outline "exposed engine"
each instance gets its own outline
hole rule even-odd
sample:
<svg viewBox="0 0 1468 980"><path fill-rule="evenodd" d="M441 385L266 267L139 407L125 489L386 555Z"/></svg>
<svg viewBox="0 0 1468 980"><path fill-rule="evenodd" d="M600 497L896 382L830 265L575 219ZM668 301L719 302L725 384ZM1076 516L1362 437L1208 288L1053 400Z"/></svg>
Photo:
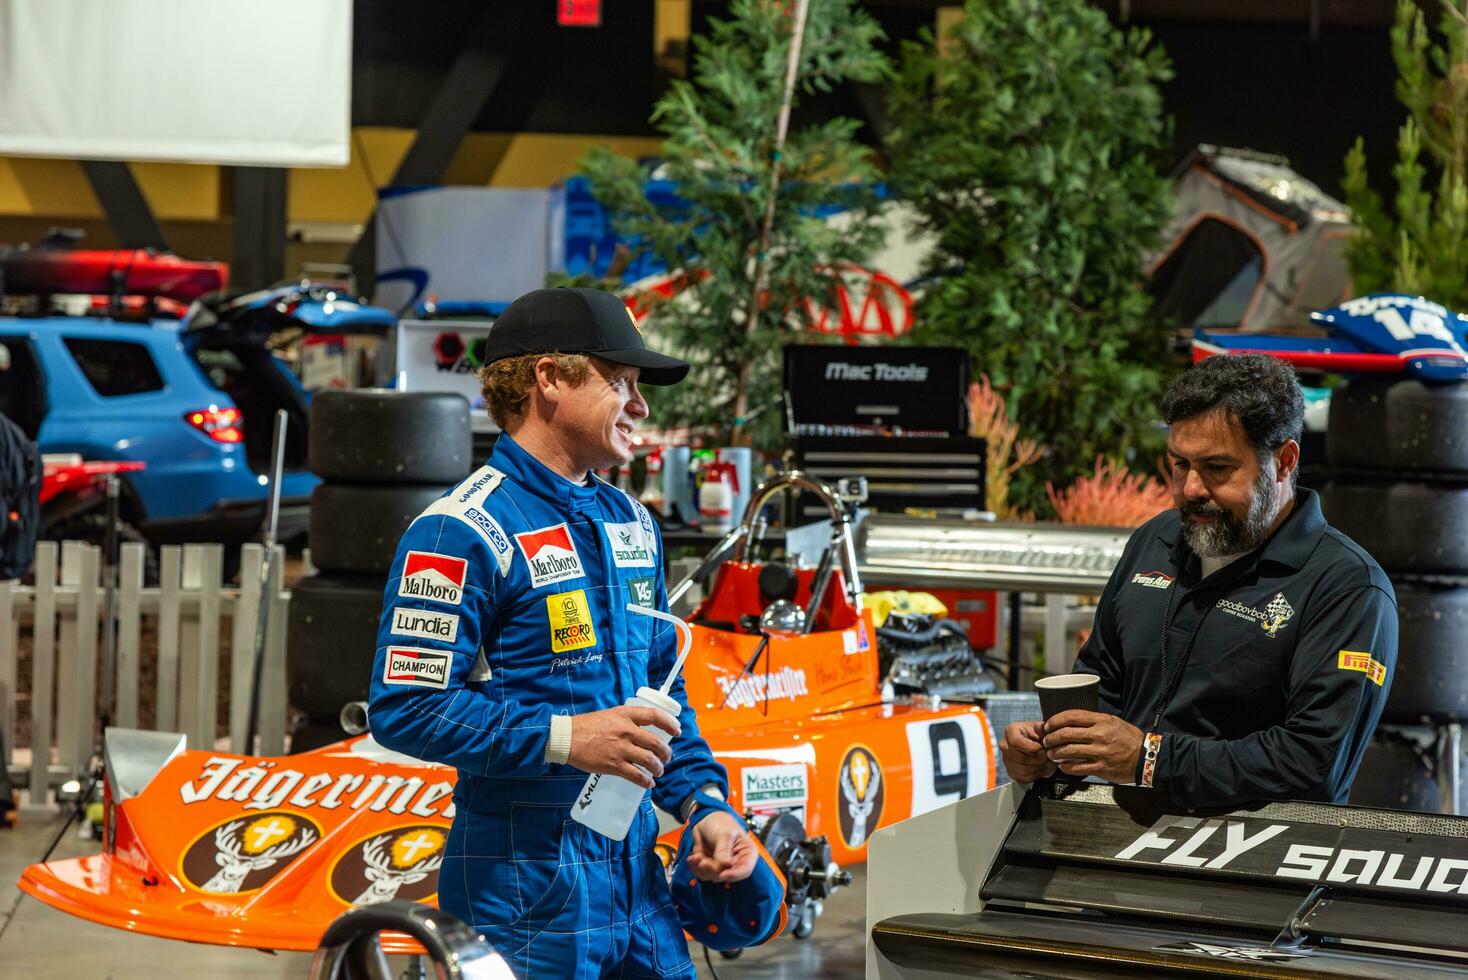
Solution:
<svg viewBox="0 0 1468 980"><path fill-rule="evenodd" d="M927 614L893 612L877 631L880 671L885 684L890 683L896 694L921 694L938 696L947 699L970 699L996 691L996 681L986 670L959 624Z"/></svg>
<svg viewBox="0 0 1468 980"><path fill-rule="evenodd" d="M851 884L852 876L832 861L829 844L825 836L809 838L800 819L790 813L778 814L758 826L753 814L748 813L745 821L755 828L757 835L786 880L788 912L787 931L800 940L810 936L823 909L824 902L836 889Z"/></svg>

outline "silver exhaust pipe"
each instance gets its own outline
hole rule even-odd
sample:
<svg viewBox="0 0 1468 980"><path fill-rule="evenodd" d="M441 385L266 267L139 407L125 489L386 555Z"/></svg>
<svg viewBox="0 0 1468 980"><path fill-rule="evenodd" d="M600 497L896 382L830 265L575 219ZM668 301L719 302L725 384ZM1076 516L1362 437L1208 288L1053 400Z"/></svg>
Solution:
<svg viewBox="0 0 1468 980"><path fill-rule="evenodd" d="M344 732L349 735L357 735L369 732L370 728L368 716L368 703L364 701L352 701L346 703L342 708L339 715L339 723Z"/></svg>

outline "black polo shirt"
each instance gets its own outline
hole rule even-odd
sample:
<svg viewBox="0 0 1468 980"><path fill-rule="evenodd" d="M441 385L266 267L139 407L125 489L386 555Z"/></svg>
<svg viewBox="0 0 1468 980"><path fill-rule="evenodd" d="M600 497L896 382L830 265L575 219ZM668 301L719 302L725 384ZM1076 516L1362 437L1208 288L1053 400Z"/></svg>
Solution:
<svg viewBox="0 0 1468 980"><path fill-rule="evenodd" d="M1100 675L1099 706L1147 732L1163 733L1152 787L1182 807L1229 806L1285 798L1343 803L1388 695L1397 652L1397 617L1393 587L1372 556L1324 521L1315 492L1299 488L1292 512L1264 545L1204 579L1199 560L1182 539L1180 513L1171 509L1134 532L1101 597L1092 634L1079 653L1075 670Z"/></svg>

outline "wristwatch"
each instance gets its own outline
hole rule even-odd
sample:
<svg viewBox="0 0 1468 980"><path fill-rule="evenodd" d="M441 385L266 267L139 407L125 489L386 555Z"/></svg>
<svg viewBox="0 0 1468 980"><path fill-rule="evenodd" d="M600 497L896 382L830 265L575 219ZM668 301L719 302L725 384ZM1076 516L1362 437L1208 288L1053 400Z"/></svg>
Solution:
<svg viewBox="0 0 1468 980"><path fill-rule="evenodd" d="M680 818L682 822L686 823L697 805L697 793L702 793L709 797L723 801L725 798L722 791L717 784L711 782L705 784L685 800L680 809Z"/></svg>

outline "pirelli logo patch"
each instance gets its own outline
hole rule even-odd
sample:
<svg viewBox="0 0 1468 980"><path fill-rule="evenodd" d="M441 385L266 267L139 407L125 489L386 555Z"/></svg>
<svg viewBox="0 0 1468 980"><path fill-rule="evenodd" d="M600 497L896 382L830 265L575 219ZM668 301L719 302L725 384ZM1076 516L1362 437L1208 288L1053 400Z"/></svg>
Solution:
<svg viewBox="0 0 1468 980"><path fill-rule="evenodd" d="M546 601L550 632L552 652L562 653L594 646L597 642L584 589L547 596Z"/></svg>
<svg viewBox="0 0 1468 980"><path fill-rule="evenodd" d="M451 655L447 652L403 647L388 647L383 680L385 684L429 687L442 690L447 688Z"/></svg>
<svg viewBox="0 0 1468 980"><path fill-rule="evenodd" d="M1380 686L1384 684L1386 673L1385 665L1373 659L1370 653L1340 650L1338 665L1339 669L1357 671L1367 674L1376 685Z"/></svg>

